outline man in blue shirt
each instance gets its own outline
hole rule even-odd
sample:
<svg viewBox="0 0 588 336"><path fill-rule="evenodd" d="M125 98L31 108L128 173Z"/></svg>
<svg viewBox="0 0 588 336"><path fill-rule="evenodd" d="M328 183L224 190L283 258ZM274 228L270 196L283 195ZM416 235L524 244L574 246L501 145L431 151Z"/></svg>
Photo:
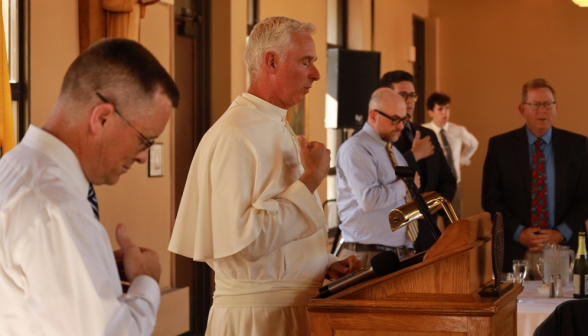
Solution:
<svg viewBox="0 0 588 336"><path fill-rule="evenodd" d="M588 139L584 136L552 127L557 112L554 88L545 80L538 78L528 82L523 86L522 97L519 111L526 120L526 125L520 129L496 136L490 139L484 167L482 193L482 207L494 216L497 211L504 216L505 234L505 258L503 270L511 273L513 259L527 259L529 263L529 273L532 278L540 279L535 266L537 258L542 257L543 243L565 244L577 249L577 232L585 230L585 222L588 216Z"/></svg>
<svg viewBox="0 0 588 336"><path fill-rule="evenodd" d="M402 97L389 88L380 88L373 93L369 103L368 119L362 130L343 143L337 154L336 166L337 174L337 205L342 223L340 227L345 243L341 255L342 259L354 254L367 266L373 256L383 251L393 251L402 259L413 253L411 238L407 232L407 226L394 232L390 228L388 217L389 211L405 204L406 188L402 180L398 179L395 174L392 159L396 165L408 166L401 153L389 143L398 139L405 123L409 120L406 110L406 105ZM417 173L415 180L418 187L421 183Z"/></svg>

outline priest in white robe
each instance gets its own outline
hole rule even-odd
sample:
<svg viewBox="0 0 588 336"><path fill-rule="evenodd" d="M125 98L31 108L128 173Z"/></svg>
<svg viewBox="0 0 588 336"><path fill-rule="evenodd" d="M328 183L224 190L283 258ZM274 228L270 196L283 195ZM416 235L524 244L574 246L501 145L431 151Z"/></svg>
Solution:
<svg viewBox="0 0 588 336"><path fill-rule="evenodd" d="M245 51L245 59L251 80L250 89L235 100L225 113L203 137L193 160L169 247L170 251L207 263L215 270L214 302L209 314L207 335L310 335L310 323L307 308L308 301L317 295L327 272L334 279L362 267L354 256L342 261L326 252L327 227L316 189L328 173L331 152L318 142L307 143L304 137L296 137L286 120L287 109L303 101L314 81L321 79L315 64L316 54L311 34L315 30L314 25L282 17L272 17L261 22L253 29Z"/></svg>
<svg viewBox="0 0 588 336"><path fill-rule="evenodd" d="M153 332L160 300L159 278L161 270L157 253L134 245L124 225L117 226L116 237L121 248L113 253L108 235L101 224L92 185L115 184L134 162L146 163L147 149L162 131L179 99L179 93L170 76L149 51L137 43L124 39L104 39L92 46L80 55L68 69L57 101L42 129L31 125L22 142L0 159L0 317L0 336L39 336L148 336ZM127 296L123 295L115 254L123 262L125 275L131 283Z"/></svg>

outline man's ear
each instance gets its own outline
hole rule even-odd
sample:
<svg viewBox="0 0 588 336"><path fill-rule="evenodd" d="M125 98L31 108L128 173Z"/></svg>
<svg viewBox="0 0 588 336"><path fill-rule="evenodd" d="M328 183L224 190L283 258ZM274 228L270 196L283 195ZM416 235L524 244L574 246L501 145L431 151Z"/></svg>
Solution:
<svg viewBox="0 0 588 336"><path fill-rule="evenodd" d="M524 116L524 106L523 104L519 104L519 107L518 107L520 114Z"/></svg>
<svg viewBox="0 0 588 336"><path fill-rule="evenodd" d="M372 120L370 121L375 122L376 120L376 118L377 112L376 112L373 110L369 110L368 113L368 120Z"/></svg>
<svg viewBox="0 0 588 336"><path fill-rule="evenodd" d="M428 115L432 118L433 118L434 114L435 113L431 110L427 110Z"/></svg>
<svg viewBox="0 0 588 336"><path fill-rule="evenodd" d="M103 103L94 107L90 115L90 127L93 134L97 134L101 133L106 126L108 122L113 122L112 117L114 113L114 108L111 104Z"/></svg>
<svg viewBox="0 0 588 336"><path fill-rule="evenodd" d="M276 53L272 51L266 51L264 55L263 62L263 66L267 69L269 73L274 74L276 74L275 73L277 69L277 63L278 57Z"/></svg>

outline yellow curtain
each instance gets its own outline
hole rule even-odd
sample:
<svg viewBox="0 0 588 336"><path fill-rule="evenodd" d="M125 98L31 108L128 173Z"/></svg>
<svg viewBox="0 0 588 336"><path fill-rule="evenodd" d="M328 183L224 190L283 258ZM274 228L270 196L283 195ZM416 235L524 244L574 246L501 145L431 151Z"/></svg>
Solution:
<svg viewBox="0 0 588 336"><path fill-rule="evenodd" d="M8 63L7 58L5 36L2 15L0 15L0 52L2 55L1 63L0 84L0 146L2 150L2 156L15 146L15 135L12 110L12 100L9 79Z"/></svg>

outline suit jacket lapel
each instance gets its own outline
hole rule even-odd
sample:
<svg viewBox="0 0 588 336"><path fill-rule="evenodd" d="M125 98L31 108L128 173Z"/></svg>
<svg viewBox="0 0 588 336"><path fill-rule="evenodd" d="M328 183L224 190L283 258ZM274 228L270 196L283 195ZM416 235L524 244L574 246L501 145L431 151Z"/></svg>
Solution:
<svg viewBox="0 0 588 336"><path fill-rule="evenodd" d="M530 157L529 158L528 141L525 126L521 129L515 133L516 140L514 146L515 144L515 150L520 171L523 178L525 190L529 195L530 200L531 182Z"/></svg>
<svg viewBox="0 0 588 336"><path fill-rule="evenodd" d="M556 205L555 211L556 221L557 219L557 214L559 214L558 208L558 204L561 205L561 202L558 202L562 197L564 187L564 183L565 169L568 163L568 147L561 135L560 131L554 127L552 127L552 131L553 153L554 157L555 177L555 207Z"/></svg>

